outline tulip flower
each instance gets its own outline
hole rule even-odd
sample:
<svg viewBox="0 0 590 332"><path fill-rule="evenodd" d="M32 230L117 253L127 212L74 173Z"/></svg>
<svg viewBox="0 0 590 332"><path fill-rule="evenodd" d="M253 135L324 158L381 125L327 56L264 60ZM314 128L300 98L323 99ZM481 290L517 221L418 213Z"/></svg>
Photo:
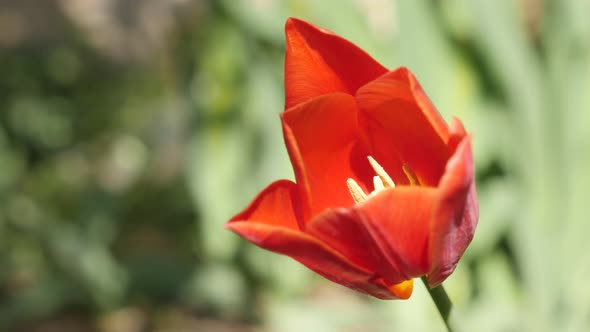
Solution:
<svg viewBox="0 0 590 332"><path fill-rule="evenodd" d="M389 71L358 47L333 33L301 20L291 18L286 22L285 109L281 116L285 144L294 170L295 181L279 180L266 187L245 209L230 220L225 226L245 239L265 249L291 257L327 279L355 290L382 299L407 299L412 293L414 278L425 277L430 288L439 285L451 274L473 237L478 218L478 206L475 188L471 139L459 119L453 119L448 126L426 95L414 75L404 67Z"/></svg>

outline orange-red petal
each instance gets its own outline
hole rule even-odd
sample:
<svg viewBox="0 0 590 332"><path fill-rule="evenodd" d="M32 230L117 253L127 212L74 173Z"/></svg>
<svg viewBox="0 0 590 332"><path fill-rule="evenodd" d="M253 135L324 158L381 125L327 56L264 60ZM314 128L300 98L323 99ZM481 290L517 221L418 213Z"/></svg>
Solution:
<svg viewBox="0 0 590 332"><path fill-rule="evenodd" d="M400 165L407 164L417 176L420 184L428 186L437 186L443 173L446 162L450 156L446 143L448 139L448 128L438 113L434 108L411 73L406 68L400 68L382 76L359 89L356 95L357 102L360 110L366 120L366 129L374 155L375 159L379 161L395 180L406 183L404 175L400 173Z"/></svg>
<svg viewBox="0 0 590 332"><path fill-rule="evenodd" d="M456 150L446 166L446 171L441 181L434 207L430 235L430 254L431 265L428 274L429 286L435 287L444 281L454 270L457 264L473 237L479 214L474 178L474 170L470 136L464 136L463 140L456 146Z"/></svg>
<svg viewBox="0 0 590 332"><path fill-rule="evenodd" d="M288 18L285 29L286 37L285 79L286 103L286 109L321 95L339 92L354 94L359 87L388 71L365 52L352 43L327 30L295 18Z"/></svg>
<svg viewBox="0 0 590 332"><path fill-rule="evenodd" d="M278 180L267 187L251 202L247 208L232 218L227 225L231 229L231 223L237 221L254 221L258 223L276 226L281 226L290 229L299 229L303 224L303 213L297 185L289 180Z"/></svg>
<svg viewBox="0 0 590 332"><path fill-rule="evenodd" d="M281 116L285 141L294 170L297 183L281 179L264 189L245 210L234 217L226 226L247 240L263 248L289 256L328 279L352 289L383 299L408 298L413 291L413 278L427 274L430 287L438 286L452 272L473 236L479 213L475 188L471 140L460 121L454 118L449 127L432 104L411 72L404 68L389 72L366 53L353 44L329 31L297 19L289 19L286 24L287 47L285 65L286 110ZM366 192L371 192L373 172L366 158L372 154L399 186L382 190L355 206L346 186L347 177L355 179ZM408 176L422 186L403 186L410 183Z"/></svg>
<svg viewBox="0 0 590 332"><path fill-rule="evenodd" d="M432 209L437 193L436 188L399 186L395 188L382 190L377 194L358 206L359 211L379 247L381 252L388 260L391 265L395 266L400 273L399 279L390 281L396 283L423 275L428 272L429 264L429 227Z"/></svg>
<svg viewBox="0 0 590 332"><path fill-rule="evenodd" d="M412 94L415 100L433 128L443 140L447 140L449 134L449 130L446 123L436 108L432 103L430 99L426 94L416 78L411 71L409 71L406 67L402 67L396 70L396 74L401 80L407 79L409 83Z"/></svg>
<svg viewBox="0 0 590 332"><path fill-rule="evenodd" d="M383 299L394 299L399 298L384 281L376 276L371 272L352 263L345 257L315 238L308 234L295 230L283 227L253 222L245 222L235 221L226 226L251 242L265 249L289 256L298 261L310 269L330 280L355 290ZM400 290L393 288L398 294L405 295Z"/></svg>
<svg viewBox="0 0 590 332"><path fill-rule="evenodd" d="M448 149L453 155L458 146L467 134L467 133L461 121L457 118L453 117L449 126L449 137L447 143Z"/></svg>
<svg viewBox="0 0 590 332"><path fill-rule="evenodd" d="M319 97L298 105L283 113L282 118L286 144L293 165L297 183L301 186L302 194L308 207L305 214L307 220L328 208L353 206L354 202L349 193L346 183L347 178L352 177L358 180L366 188L371 181L373 173L366 158L368 153L364 144L360 138L357 117L358 113L355 101L351 95L339 93Z"/></svg>
<svg viewBox="0 0 590 332"><path fill-rule="evenodd" d="M389 284L395 284L404 279L400 273L396 266L392 265L383 254L364 221L358 209L354 209L338 208L339 209L330 209L312 219L306 226L306 232L317 238L344 256L355 264L363 268L374 272L381 277Z"/></svg>

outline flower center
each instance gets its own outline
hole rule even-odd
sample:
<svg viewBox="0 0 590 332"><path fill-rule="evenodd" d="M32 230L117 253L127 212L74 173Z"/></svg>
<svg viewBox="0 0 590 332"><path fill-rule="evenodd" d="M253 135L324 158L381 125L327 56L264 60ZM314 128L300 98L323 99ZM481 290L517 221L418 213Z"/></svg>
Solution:
<svg viewBox="0 0 590 332"><path fill-rule="evenodd" d="M374 195L381 190L387 188L391 188L395 187L395 183L382 167L375 159L368 155L368 160L371 166L377 175L373 177L374 190L367 195L355 180L351 178L347 178L347 185L351 195L355 202L359 204L363 202L370 197Z"/></svg>
<svg viewBox="0 0 590 332"><path fill-rule="evenodd" d="M368 160L371 166L377 175L373 177L374 190L367 195L356 181L349 177L346 182L350 193L355 202L359 204L380 191L386 188L391 188L395 187L395 183L380 164L372 157L368 156ZM410 167L408 164L404 164L402 168L411 186L418 185L423 185L419 178Z"/></svg>

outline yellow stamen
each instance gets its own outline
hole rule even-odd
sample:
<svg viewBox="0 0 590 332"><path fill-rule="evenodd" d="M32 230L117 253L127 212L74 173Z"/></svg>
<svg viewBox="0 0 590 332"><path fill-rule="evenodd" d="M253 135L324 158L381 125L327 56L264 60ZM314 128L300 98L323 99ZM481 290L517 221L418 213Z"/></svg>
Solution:
<svg viewBox="0 0 590 332"><path fill-rule="evenodd" d="M373 181L374 189L368 196L354 179L350 178L347 179L347 185L351 195L354 201L358 204L362 203L369 197L382 190L386 188L390 188L395 187L395 184L388 174L385 171L371 156L368 156L369 163L377 175L373 177Z"/></svg>
<svg viewBox="0 0 590 332"><path fill-rule="evenodd" d="M378 191L384 189L384 184L382 180L379 176L375 176L373 177L374 191Z"/></svg>
<svg viewBox="0 0 590 332"><path fill-rule="evenodd" d="M418 178L411 168L406 164L404 164L402 168L408 179L410 181L410 185L420 185L419 180Z"/></svg>
<svg viewBox="0 0 590 332"><path fill-rule="evenodd" d="M378 164L376 160L370 156L368 156L368 159L370 164L383 183L384 187L395 187L395 184L388 174L385 171L382 166Z"/></svg>
<svg viewBox="0 0 590 332"><path fill-rule="evenodd" d="M348 177L347 181L347 185L351 195L355 202L358 204L365 201L367 198L367 196L362 189L354 179Z"/></svg>

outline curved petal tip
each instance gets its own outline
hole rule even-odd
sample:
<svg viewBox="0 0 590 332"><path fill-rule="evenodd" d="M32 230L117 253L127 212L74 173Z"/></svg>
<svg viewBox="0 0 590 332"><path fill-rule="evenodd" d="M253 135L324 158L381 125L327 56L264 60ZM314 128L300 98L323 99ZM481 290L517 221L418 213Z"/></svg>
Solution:
<svg viewBox="0 0 590 332"><path fill-rule="evenodd" d="M337 35L326 29L318 27L308 22L294 18L289 18L285 25L286 45L285 68L285 90L286 98L285 103L286 109L316 97L326 94L339 92L353 94L361 86L385 73L386 69L365 52L349 41Z"/></svg>
<svg viewBox="0 0 590 332"><path fill-rule="evenodd" d="M408 299L411 295L413 291L413 279L409 279L402 282L389 287L389 289L397 298L402 299Z"/></svg>

